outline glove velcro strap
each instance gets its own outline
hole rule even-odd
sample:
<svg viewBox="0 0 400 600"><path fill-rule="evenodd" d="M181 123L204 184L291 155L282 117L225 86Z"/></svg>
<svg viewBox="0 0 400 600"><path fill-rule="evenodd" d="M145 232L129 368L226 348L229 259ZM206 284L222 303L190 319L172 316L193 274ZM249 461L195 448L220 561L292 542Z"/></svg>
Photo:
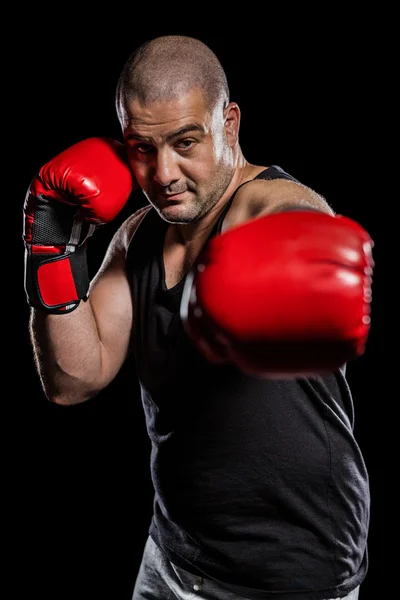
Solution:
<svg viewBox="0 0 400 600"><path fill-rule="evenodd" d="M29 252L27 259L30 263L30 268L26 268L32 274L27 280L26 291L30 305L45 310L50 313L63 314L70 312L76 308L82 299L87 299L89 287L89 279L86 255L86 249L84 245L76 248L74 252L67 252L63 254L58 254L49 258L49 254L45 254Z"/></svg>

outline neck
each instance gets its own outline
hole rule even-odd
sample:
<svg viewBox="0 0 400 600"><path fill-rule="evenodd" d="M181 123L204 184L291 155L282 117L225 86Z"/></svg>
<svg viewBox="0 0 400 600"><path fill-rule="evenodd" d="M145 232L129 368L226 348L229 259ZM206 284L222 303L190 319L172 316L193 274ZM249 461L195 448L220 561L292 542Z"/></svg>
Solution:
<svg viewBox="0 0 400 600"><path fill-rule="evenodd" d="M231 182L219 200L209 212L196 223L169 225L170 235L175 239L176 243L187 245L201 243L207 239L211 231L228 202L235 191L241 184L252 179L265 168L250 164L244 157L241 151L236 162L236 167Z"/></svg>

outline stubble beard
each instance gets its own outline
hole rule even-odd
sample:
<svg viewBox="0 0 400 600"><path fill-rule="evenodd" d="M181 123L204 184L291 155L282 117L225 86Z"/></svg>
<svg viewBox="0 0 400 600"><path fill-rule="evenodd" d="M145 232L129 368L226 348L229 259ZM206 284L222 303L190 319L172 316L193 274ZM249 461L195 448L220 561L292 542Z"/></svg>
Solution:
<svg viewBox="0 0 400 600"><path fill-rule="evenodd" d="M168 208L164 211L155 207L162 219L167 222L173 224L186 224L195 223L201 220L216 205L223 195L228 187L232 179L234 173L234 169L224 171L224 177L220 174L217 185L211 189L208 189L199 196L195 195L190 206L186 208L186 213L182 213L179 215L168 215Z"/></svg>

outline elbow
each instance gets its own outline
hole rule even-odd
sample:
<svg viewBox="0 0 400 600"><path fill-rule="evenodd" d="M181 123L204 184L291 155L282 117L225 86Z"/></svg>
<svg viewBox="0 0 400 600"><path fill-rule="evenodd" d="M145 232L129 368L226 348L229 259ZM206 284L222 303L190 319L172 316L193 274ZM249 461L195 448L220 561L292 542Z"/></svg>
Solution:
<svg viewBox="0 0 400 600"><path fill-rule="evenodd" d="M67 407L81 404L97 396L98 390L92 390L90 391L83 386L73 386L51 385L42 380L43 389L45 395L49 403Z"/></svg>
<svg viewBox="0 0 400 600"><path fill-rule="evenodd" d="M74 395L68 394L50 394L46 393L46 396L50 403L65 407L72 406L83 403L90 399L90 397L85 397Z"/></svg>
<svg viewBox="0 0 400 600"><path fill-rule="evenodd" d="M43 390L47 399L50 403L62 406L70 406L84 403L98 395L101 390L108 384L108 378L102 377L98 370L93 374L81 369L79 373L65 370L58 364L53 364L49 367L38 372L39 373Z"/></svg>

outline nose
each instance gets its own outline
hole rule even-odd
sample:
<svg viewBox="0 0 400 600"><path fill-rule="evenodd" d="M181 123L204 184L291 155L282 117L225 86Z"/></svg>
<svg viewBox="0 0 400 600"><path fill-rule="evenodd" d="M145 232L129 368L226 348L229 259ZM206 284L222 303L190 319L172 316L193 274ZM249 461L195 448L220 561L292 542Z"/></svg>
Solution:
<svg viewBox="0 0 400 600"><path fill-rule="evenodd" d="M154 178L156 182L160 185L164 187L168 187L172 183L177 180L179 180L179 170L178 165L170 149L167 149L158 151L155 161L154 170Z"/></svg>

